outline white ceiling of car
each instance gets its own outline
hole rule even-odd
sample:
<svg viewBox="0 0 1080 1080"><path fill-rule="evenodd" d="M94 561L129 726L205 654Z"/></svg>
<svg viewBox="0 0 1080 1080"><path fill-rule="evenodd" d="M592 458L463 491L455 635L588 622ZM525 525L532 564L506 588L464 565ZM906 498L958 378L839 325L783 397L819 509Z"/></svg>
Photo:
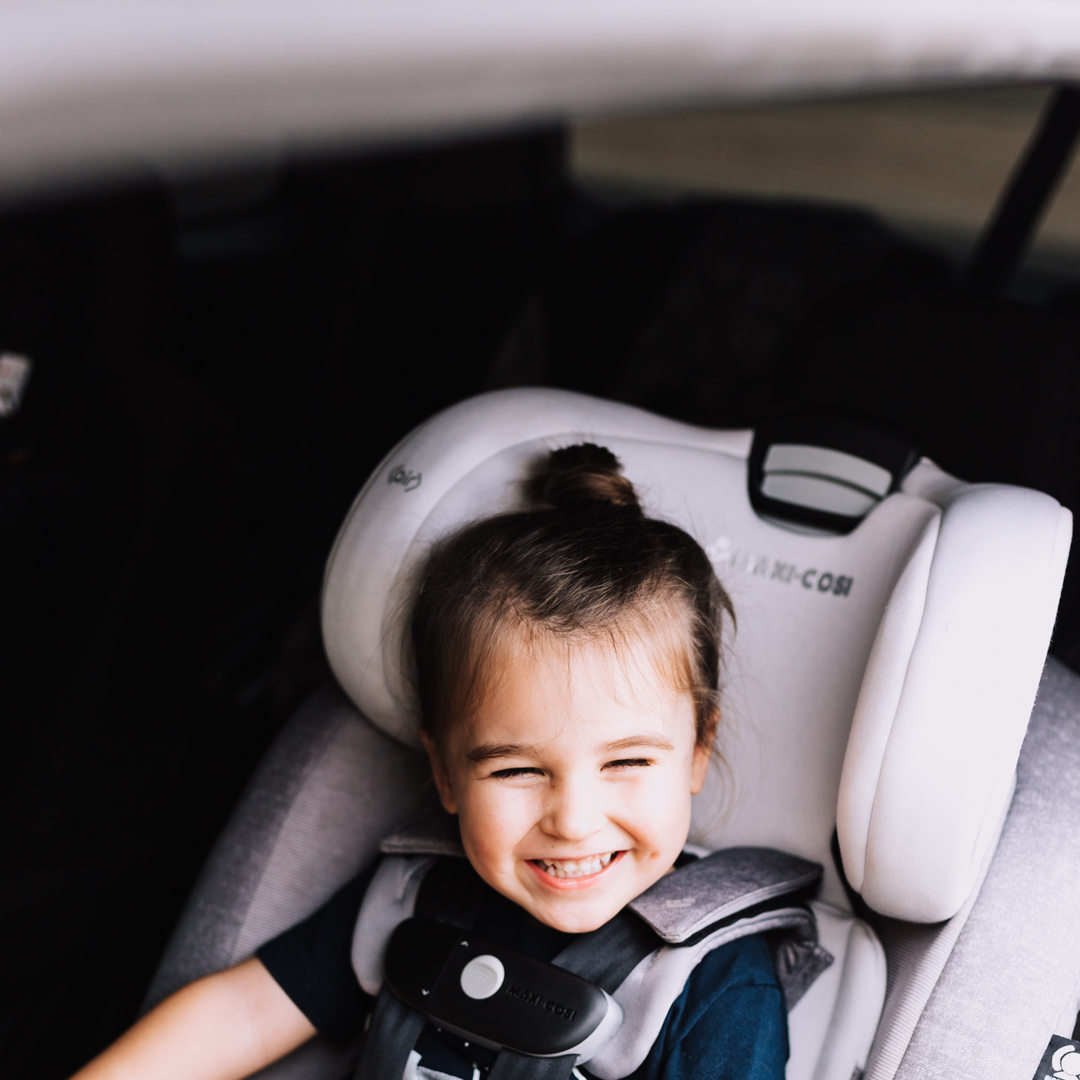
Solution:
<svg viewBox="0 0 1080 1080"><path fill-rule="evenodd" d="M383 142L670 106L858 93L967 82L1080 77L1080 0L0 0L0 190L35 189L64 179L109 175L153 165L181 168L328 145Z"/></svg>

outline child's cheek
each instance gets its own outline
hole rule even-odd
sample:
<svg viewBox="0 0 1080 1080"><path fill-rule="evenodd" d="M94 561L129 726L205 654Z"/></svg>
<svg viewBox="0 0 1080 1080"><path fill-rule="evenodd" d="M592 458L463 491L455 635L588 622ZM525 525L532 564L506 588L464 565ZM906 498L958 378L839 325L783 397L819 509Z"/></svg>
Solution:
<svg viewBox="0 0 1080 1080"><path fill-rule="evenodd" d="M462 802L459 818L464 845L470 856L484 864L484 868L493 872L506 871L514 861L517 844L530 832L531 804L535 798L528 791L507 786L480 783L473 785Z"/></svg>
<svg viewBox="0 0 1080 1080"><path fill-rule="evenodd" d="M674 768L645 772L638 782L627 787L623 807L628 830L639 839L643 851L677 855L685 840L689 827L691 811L691 799L688 778L682 775L683 770Z"/></svg>

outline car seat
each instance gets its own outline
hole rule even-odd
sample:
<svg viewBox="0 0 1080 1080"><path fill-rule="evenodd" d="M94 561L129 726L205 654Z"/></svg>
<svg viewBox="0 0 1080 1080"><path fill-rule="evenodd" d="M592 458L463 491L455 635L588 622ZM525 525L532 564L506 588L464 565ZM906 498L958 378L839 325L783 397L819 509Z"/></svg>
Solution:
<svg viewBox="0 0 1080 1080"><path fill-rule="evenodd" d="M823 863L826 877L815 905L822 943L836 959L791 1011L789 1080L961 1076L976 1070L1028 1080L1052 1035L1072 1032L1080 971L1080 700L1080 679L1046 656L1071 536L1071 514L1046 494L1004 485L962 483L882 438L820 429L713 431L672 421L626 406L554 389L515 389L469 399L426 422L398 445L369 479L346 518L328 562L322 604L325 646L337 681L313 694L270 749L207 863L150 989L147 1008L188 981L250 956L258 945L310 913L375 855L380 839L416 812L427 783L401 641L414 571L431 542L468 520L521 505L521 478L544 451L587 438L617 453L651 514L675 521L702 542L734 602L739 628L728 644L720 748L724 759L695 801L691 842L711 850L743 844L778 848ZM259 1075L292 1080L333 1080L347 1074L357 1049L317 1039Z"/></svg>

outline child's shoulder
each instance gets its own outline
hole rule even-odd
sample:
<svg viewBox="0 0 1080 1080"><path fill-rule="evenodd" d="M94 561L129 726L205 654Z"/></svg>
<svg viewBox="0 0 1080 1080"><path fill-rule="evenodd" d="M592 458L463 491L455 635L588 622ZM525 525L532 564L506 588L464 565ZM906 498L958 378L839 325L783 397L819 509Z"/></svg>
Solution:
<svg viewBox="0 0 1080 1080"><path fill-rule="evenodd" d="M682 992L669 1009L661 1034L640 1067L632 1075L632 1080L687 1080L704 1075L744 1077L748 1080L782 1080L788 1052L786 1003L777 981L768 944L760 935L749 935L726 944L706 955L691 974Z"/></svg>

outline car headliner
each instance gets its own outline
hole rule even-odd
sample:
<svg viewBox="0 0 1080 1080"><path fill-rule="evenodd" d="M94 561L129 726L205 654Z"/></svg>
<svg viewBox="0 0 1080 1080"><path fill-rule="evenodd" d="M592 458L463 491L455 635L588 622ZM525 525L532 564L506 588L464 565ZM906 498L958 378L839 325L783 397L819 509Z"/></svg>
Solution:
<svg viewBox="0 0 1080 1080"><path fill-rule="evenodd" d="M385 143L683 105L858 94L933 86L1080 77L1080 8L1074 0L707 0L96 0L3 0L0 4L0 193L40 189L58 180L104 178L156 166L190 167L285 151Z"/></svg>

